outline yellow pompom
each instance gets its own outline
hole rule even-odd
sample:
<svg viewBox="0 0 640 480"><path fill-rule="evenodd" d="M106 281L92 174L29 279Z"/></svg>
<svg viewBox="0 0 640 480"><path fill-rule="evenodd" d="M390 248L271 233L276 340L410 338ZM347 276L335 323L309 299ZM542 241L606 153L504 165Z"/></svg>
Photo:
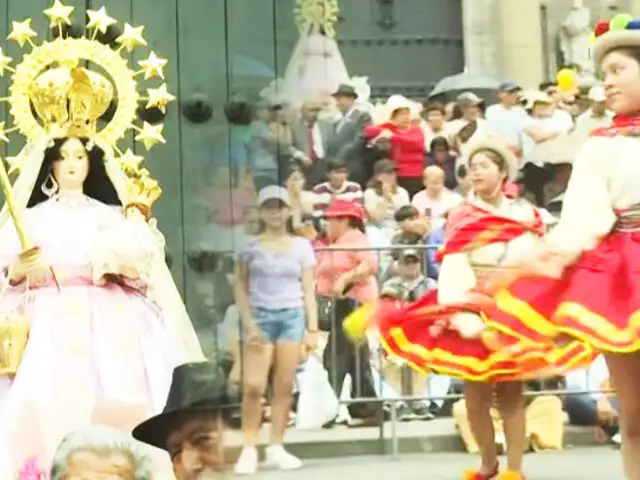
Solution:
<svg viewBox="0 0 640 480"><path fill-rule="evenodd" d="M375 303L369 303L361 306L354 311L343 320L343 329L347 337L354 341L362 341L365 337L366 331L369 325L370 319L374 314L376 307Z"/></svg>
<svg viewBox="0 0 640 480"><path fill-rule="evenodd" d="M592 46L596 43L597 39L595 32L591 32L590 36L589 37L589 45Z"/></svg>

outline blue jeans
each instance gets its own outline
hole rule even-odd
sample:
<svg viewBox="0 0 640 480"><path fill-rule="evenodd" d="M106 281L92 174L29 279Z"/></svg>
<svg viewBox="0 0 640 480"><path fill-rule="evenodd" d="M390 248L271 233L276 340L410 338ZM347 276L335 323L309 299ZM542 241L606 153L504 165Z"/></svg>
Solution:
<svg viewBox="0 0 640 480"><path fill-rule="evenodd" d="M267 341L272 342L282 341L299 342L304 338L306 332L305 315L303 308L268 309L260 307L253 307L252 310L255 322Z"/></svg>

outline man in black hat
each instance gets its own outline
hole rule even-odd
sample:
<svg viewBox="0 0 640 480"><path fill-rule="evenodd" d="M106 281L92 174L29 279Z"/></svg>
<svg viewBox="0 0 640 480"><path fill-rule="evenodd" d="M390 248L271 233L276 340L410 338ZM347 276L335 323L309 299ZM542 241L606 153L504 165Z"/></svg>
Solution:
<svg viewBox="0 0 640 480"><path fill-rule="evenodd" d="M331 158L340 158L344 160L349 170L350 179L360 184L363 188L370 179L371 172L367 165L366 141L363 135L364 127L373 122L370 114L358 108L356 102L358 95L353 86L342 84L333 95L336 101L337 106L342 115L341 119L335 124L333 132L329 140L326 155Z"/></svg>
<svg viewBox="0 0 640 480"><path fill-rule="evenodd" d="M181 365L174 370L172 381L166 404L162 413L147 420L136 427L132 433L137 440L167 451L170 456L175 474L178 480L195 480L205 478L214 478L215 473L224 467L224 452L223 435L225 424L225 419L230 413L231 403L227 391L226 374L214 364L207 362L199 362Z"/></svg>

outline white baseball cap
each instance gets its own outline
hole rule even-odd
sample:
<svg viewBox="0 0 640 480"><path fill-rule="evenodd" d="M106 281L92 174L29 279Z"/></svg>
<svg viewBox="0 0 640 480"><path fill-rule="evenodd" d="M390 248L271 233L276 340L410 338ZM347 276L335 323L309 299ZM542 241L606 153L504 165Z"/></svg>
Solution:
<svg viewBox="0 0 640 480"><path fill-rule="evenodd" d="M271 200L279 200L287 206L290 206L290 198L288 192L285 188L276 185L272 185L262 188L258 195L258 205L262 206L266 201Z"/></svg>
<svg viewBox="0 0 640 480"><path fill-rule="evenodd" d="M597 102L603 102L606 100L606 96L604 87L597 85L599 86L595 86L591 87L588 93L588 97L590 101Z"/></svg>

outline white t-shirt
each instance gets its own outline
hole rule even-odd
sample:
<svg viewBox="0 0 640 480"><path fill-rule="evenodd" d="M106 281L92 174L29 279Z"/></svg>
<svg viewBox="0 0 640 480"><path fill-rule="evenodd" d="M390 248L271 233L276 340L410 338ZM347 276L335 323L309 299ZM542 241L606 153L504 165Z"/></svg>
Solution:
<svg viewBox="0 0 640 480"><path fill-rule="evenodd" d="M527 120L528 116L525 110L519 106L515 106L508 108L499 103L487 108L485 116L490 129L496 134L502 137L512 146L517 147L521 147L522 133L523 124Z"/></svg>
<svg viewBox="0 0 640 480"><path fill-rule="evenodd" d="M450 210L460 205L463 201L462 196L448 189L444 188L438 198L433 198L427 195L426 189L415 194L411 203L421 214L427 216L431 219L434 228L438 228L443 226L445 221L444 215ZM428 209L429 215L426 214Z"/></svg>
<svg viewBox="0 0 640 480"><path fill-rule="evenodd" d="M564 110L557 108L553 113L551 118L553 123L554 128L564 132L564 133L568 133L572 130L574 126L574 122L572 117L569 113Z"/></svg>
<svg viewBox="0 0 640 480"><path fill-rule="evenodd" d="M538 118L528 117L524 123L523 128L533 126L540 129L545 132L558 132L560 135L564 135L568 134L566 119L561 116L554 115L546 118ZM523 130L522 135L523 165L532 161L528 159L528 158L537 145L535 141L527 134ZM544 165L534 162L537 166L541 167Z"/></svg>
<svg viewBox="0 0 640 480"><path fill-rule="evenodd" d="M392 199L382 219L377 224L389 238L394 234L396 227L396 223L394 217L395 213L400 207L411 204L409 195L406 189L398 186L395 194ZM381 203L387 201L380 195L378 195L374 188L367 188L364 193L364 205L367 212L376 211Z"/></svg>

